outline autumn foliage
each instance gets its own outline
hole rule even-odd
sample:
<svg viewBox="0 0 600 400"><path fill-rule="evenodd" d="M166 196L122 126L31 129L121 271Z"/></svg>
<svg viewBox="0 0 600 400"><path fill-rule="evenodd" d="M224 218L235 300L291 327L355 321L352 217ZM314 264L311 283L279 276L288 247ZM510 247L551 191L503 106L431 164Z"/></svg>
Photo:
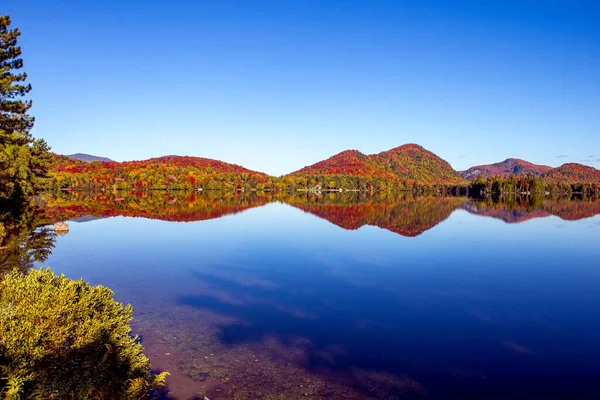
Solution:
<svg viewBox="0 0 600 400"><path fill-rule="evenodd" d="M460 173L466 179L471 180L479 177L484 178L491 176L507 177L510 175L525 175L530 174L534 176L539 176L547 172L553 168L549 166L534 164L521 159L510 158L498 163L474 166Z"/></svg>
<svg viewBox="0 0 600 400"><path fill-rule="evenodd" d="M353 230L366 226L376 226L406 237L415 237L432 228L448 218L454 210L458 209L468 200L464 197L402 196L388 195L384 193L371 195L358 193L330 194L319 196L310 193L286 195L280 199L284 202L326 220L344 229Z"/></svg>
<svg viewBox="0 0 600 400"><path fill-rule="evenodd" d="M464 194L469 186L471 192L539 192L548 191L557 193L582 192L597 192L600 185L600 172L594 168L578 164L568 164L555 168L530 163L517 159L508 159L501 163L474 167L460 174L453 169L450 164L431 152L416 144L407 144L373 155L366 155L356 150L348 150L287 175L276 177L217 160L195 157L169 156L140 161L120 162L109 161L95 162L85 162L64 156L54 155L48 188L52 190L103 190L107 189L140 190L187 190L208 189L275 191L298 190L334 190L381 191L403 191L456 194Z"/></svg>
<svg viewBox="0 0 600 400"><path fill-rule="evenodd" d="M47 221L56 222L84 217L103 218L121 216L146 218L177 222L189 222L213 219L240 212L255 207L261 206L269 202L269 198L264 192L247 194L234 191L229 193L223 192L207 192L199 194L195 192L179 192L175 193L161 192L141 192L124 195L109 193L86 193L80 192L49 194L45 196L45 202L44 213Z"/></svg>
<svg viewBox="0 0 600 400"><path fill-rule="evenodd" d="M307 179L306 187L312 184L320 184L328 188L340 188L384 190L393 189L412 190L418 187L445 186L466 186L466 181L452 168L450 164L433 153L416 144L407 144L390 150L372 155L366 155L356 150L347 150L328 159L306 167L290 174L293 177Z"/></svg>
<svg viewBox="0 0 600 400"><path fill-rule="evenodd" d="M168 156L141 161L119 162L96 162L88 163L56 154L51 172L50 189L95 189L110 188L140 190L153 189L191 190L200 188L211 189L219 189L264 188L268 182L268 178L266 174L254 171L235 165L216 160L194 157Z"/></svg>
<svg viewBox="0 0 600 400"><path fill-rule="evenodd" d="M544 174L542 178L549 182L564 183L572 185L583 184L594 185L592 184L600 185L600 170L589 166L575 163L568 163L559 167L552 169Z"/></svg>
<svg viewBox="0 0 600 400"><path fill-rule="evenodd" d="M407 144L375 155L369 156L374 164L380 168L393 174L400 180L405 180L414 181L425 184L448 185L460 185L465 183L462 177L451 167L449 163L431 152L416 144Z"/></svg>
<svg viewBox="0 0 600 400"><path fill-rule="evenodd" d="M592 217L600 214L600 201L597 197L587 198L556 197L538 196L515 197L513 196L503 196L496 198L489 198L482 200L472 200L463 204L462 208L470 213L502 220L507 223L518 223L537 218L543 218L551 216L555 216L568 221L573 221Z"/></svg>
<svg viewBox="0 0 600 400"><path fill-rule="evenodd" d="M320 175L345 175L389 179L397 179L392 173L382 170L373 164L368 156L356 150L346 150L327 159L316 163L310 166L305 167L291 174L295 176Z"/></svg>
<svg viewBox="0 0 600 400"><path fill-rule="evenodd" d="M89 189L170 190L222 189L288 190L313 188L379 191L401 190L422 191L426 188L466 186L466 181L445 161L418 145L408 144L374 155L365 155L356 150L349 150L288 175L273 177L235 165L205 158L170 156L141 161L123 162L93 162L89 163L56 154L51 172L50 189Z"/></svg>
<svg viewBox="0 0 600 400"><path fill-rule="evenodd" d="M247 193L215 191L198 194L191 192L142 192L116 197L120 195L74 192L45 196L44 219L48 223L85 218L102 218L119 216L136 217L182 222L203 221L237 213L275 201L285 203L324 219L345 229L353 230L367 225L380 227L407 237L417 236L444 220L467 200L463 197L419 197L381 193L372 194L352 192L327 194L276 192L272 193L258 192Z"/></svg>

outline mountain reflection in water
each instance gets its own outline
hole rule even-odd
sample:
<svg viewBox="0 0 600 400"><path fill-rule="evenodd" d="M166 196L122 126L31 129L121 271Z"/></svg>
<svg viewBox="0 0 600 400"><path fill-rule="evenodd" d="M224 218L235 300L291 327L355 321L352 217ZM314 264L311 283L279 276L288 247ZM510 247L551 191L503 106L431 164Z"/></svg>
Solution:
<svg viewBox="0 0 600 400"><path fill-rule="evenodd" d="M352 192L316 194L312 193L225 192L219 191L206 191L201 193L181 192L102 193L64 192L44 195L46 218L53 221L73 220L77 222L117 216L146 218L178 222L189 222L207 220L241 212L273 202L280 202L294 207L326 220L344 229L353 230L366 226L376 226L406 237L417 236L443 222L458 208L473 214L502 220L508 223L517 223L531 219L553 216L572 221L591 217L600 213L600 199L528 197L508 197L482 200L457 197L414 196L407 194L397 194Z"/></svg>
<svg viewBox="0 0 600 400"><path fill-rule="evenodd" d="M593 266L599 252L591 243L598 238L600 206L599 199L535 197L479 199L360 193L200 192L90 193L55 193L42 196L35 207L2 217L5 235L0 244L0 265L3 269L47 265L60 273L110 287L118 300L134 305L134 331L142 335L145 349L155 367L171 372L168 398L279 399L469 399L592 398L600 365L600 327L597 273ZM51 224L71 220L67 236L58 237Z"/></svg>

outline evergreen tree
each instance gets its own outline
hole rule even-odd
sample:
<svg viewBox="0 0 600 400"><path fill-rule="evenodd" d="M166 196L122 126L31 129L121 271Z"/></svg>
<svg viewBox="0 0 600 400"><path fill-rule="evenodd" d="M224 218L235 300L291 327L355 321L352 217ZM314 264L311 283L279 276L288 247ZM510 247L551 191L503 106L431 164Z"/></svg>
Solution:
<svg viewBox="0 0 600 400"><path fill-rule="evenodd" d="M49 148L45 141L36 139L31 135L30 131L34 123L34 118L28 114L32 104L31 100L24 99L31 90L31 85L26 82L27 74L23 72L18 72L23 66L23 61L20 57L21 49L17 44L17 40L21 33L17 28L9 29L11 21L9 16L0 16L0 201L22 201L33 194L41 188L47 175L47 169L52 156L49 152Z"/></svg>

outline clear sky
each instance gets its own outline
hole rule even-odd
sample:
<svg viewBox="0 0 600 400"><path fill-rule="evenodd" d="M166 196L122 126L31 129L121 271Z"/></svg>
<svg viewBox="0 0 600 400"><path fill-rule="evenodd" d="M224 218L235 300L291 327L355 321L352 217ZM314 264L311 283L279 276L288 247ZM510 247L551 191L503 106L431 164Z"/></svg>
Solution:
<svg viewBox="0 0 600 400"><path fill-rule="evenodd" d="M1 8L22 31L23 59L33 88L35 135L46 139L56 153L84 152L121 161L173 154L214 158L277 175L296 170L348 148L373 154L406 143L418 143L449 161L457 170L514 157L555 166L571 160L600 168L600 6L597 1L502 1L370 0L313 1L309 0L236 1L5 0Z"/></svg>

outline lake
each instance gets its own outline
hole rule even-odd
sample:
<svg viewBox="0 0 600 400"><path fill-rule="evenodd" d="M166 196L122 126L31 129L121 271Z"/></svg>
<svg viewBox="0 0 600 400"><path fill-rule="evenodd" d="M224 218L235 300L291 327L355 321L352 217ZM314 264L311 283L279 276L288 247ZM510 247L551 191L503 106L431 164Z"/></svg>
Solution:
<svg viewBox="0 0 600 400"><path fill-rule="evenodd" d="M600 394L597 382L600 371L600 200L539 198L474 200L461 197L419 197L356 193L288 194L207 192L201 193L159 193L87 195L79 193L47 195L42 223L29 223L13 230L13 243L0 252L1 266L17 260L26 266L43 265L67 276L112 288L118 301L134 305L133 333L139 334L154 368L170 371L168 398L261 399L598 399ZM61 236L39 225L67 220L71 231Z"/></svg>

